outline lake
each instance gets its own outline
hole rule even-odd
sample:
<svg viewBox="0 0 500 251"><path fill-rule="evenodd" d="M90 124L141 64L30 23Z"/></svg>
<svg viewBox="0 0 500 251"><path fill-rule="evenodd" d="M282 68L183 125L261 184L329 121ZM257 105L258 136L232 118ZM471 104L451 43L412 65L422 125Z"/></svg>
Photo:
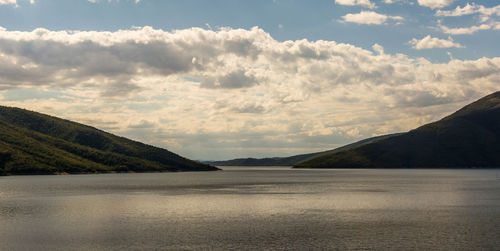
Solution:
<svg viewBox="0 0 500 251"><path fill-rule="evenodd" d="M377 249L382 250L500 250L500 178L497 170L301 170L279 167L223 167L225 171L211 172L117 174L50 176L20 176L0 177L0 250L120 250L124 249L221 250L308 250L314 249L353 250Z"/></svg>

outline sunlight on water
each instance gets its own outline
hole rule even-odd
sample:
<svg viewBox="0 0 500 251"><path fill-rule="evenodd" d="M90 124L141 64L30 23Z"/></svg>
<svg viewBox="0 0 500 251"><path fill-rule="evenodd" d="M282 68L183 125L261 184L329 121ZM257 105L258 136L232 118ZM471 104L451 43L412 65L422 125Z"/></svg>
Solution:
<svg viewBox="0 0 500 251"><path fill-rule="evenodd" d="M62 176L17 176L0 178L0 249L13 250L54 249L108 249L135 248L166 249L392 249L493 249L500 245L500 182L495 178L495 170L294 170L287 168L250 168L232 167L221 172L201 173L120 174Z"/></svg>

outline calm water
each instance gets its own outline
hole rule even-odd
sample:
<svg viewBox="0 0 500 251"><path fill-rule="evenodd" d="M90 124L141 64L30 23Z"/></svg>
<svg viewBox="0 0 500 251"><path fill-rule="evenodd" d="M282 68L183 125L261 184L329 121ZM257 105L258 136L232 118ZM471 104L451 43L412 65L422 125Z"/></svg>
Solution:
<svg viewBox="0 0 500 251"><path fill-rule="evenodd" d="M24 176L0 177L0 250L39 250L154 249L230 249L239 250L300 249L345 249L416 250L428 249L449 250L500 250L500 180L496 170L294 170L287 168L228 168L220 172L194 173L116 174L61 176Z"/></svg>

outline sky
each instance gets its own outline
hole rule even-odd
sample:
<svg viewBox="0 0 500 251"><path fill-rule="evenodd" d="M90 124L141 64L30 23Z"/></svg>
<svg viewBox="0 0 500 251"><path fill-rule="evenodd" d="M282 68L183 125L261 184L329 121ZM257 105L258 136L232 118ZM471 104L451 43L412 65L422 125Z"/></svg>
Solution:
<svg viewBox="0 0 500 251"><path fill-rule="evenodd" d="M235 0L190 1L178 0L0 0L0 105L20 107L68 119L173 151L186 157L199 160L220 160L241 157L262 157L287 156L331 149L372 136L406 131L439 119L483 96L500 89L500 1L422 0L333 0L328 1L270 0L241 1Z"/></svg>

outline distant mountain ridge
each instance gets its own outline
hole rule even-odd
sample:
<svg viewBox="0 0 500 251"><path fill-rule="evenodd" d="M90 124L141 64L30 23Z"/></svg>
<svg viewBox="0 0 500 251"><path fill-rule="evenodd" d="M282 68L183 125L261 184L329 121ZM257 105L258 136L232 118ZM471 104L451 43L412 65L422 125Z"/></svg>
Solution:
<svg viewBox="0 0 500 251"><path fill-rule="evenodd" d="M148 145L111 134L92 127L43 114L16 108L0 106L0 174L41 174L74 173L132 172L171 171L198 171L219 170L214 167L187 159L164 149Z"/></svg>
<svg viewBox="0 0 500 251"><path fill-rule="evenodd" d="M205 161L204 163L217 166L292 166L303 161L319 156L326 154L334 153L349 149L381 140L387 138L399 135L399 133L395 133L397 134L392 134L379 136L366 139L350 144L331 150L306 154L296 155L288 157L257 158L241 158L229 160L221 161Z"/></svg>
<svg viewBox="0 0 500 251"><path fill-rule="evenodd" d="M500 168L500 92L495 92L472 103L452 114L436 122L430 123L398 136L389 138L343 151L324 155L304 161L294 166L298 168Z"/></svg>

